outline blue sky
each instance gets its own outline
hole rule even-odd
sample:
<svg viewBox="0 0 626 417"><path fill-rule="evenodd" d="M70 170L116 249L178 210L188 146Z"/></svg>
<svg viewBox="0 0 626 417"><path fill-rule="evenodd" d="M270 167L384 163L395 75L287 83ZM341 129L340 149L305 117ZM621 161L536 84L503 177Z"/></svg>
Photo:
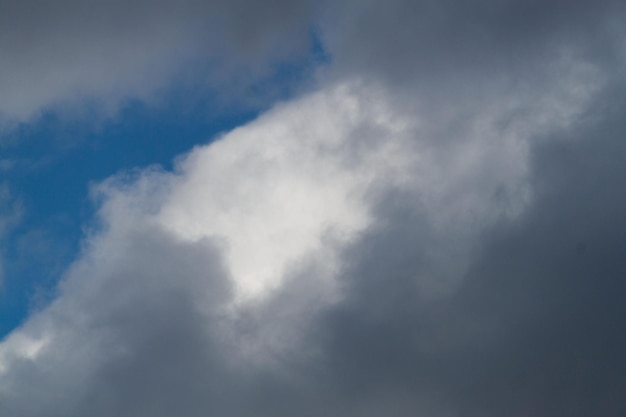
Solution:
<svg viewBox="0 0 626 417"><path fill-rule="evenodd" d="M254 1L24 0L3 5L0 26L0 417L202 417L312 417L623 416L626 383L625 292L626 132L626 7L619 1L508 0Z"/></svg>

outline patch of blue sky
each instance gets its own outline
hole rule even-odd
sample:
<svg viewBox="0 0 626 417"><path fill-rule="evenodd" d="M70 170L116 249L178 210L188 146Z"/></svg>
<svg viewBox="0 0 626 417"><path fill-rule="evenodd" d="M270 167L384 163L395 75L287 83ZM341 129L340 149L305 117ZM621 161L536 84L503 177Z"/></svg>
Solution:
<svg viewBox="0 0 626 417"><path fill-rule="evenodd" d="M158 104L148 104L138 101L129 102L111 119L95 121L88 117L71 118L52 112L46 113L35 122L21 125L12 131L0 149L2 160L11 161L13 167L4 173L5 180L24 206L22 221L7 234L2 245L4 280L0 300L0 337L4 336L21 323L33 309L45 304L49 300L62 273L78 252L84 226L92 221L95 208L88 197L89 186L123 170L157 164L167 170L171 169L174 158L196 145L210 143L219 133L230 130L251 120L274 102L287 99L310 80L316 68L326 63L328 58L314 34L309 55L295 62L281 63L264 79L248 87L248 94L261 99L252 104L226 105L209 94L193 94L188 87L172 86Z"/></svg>

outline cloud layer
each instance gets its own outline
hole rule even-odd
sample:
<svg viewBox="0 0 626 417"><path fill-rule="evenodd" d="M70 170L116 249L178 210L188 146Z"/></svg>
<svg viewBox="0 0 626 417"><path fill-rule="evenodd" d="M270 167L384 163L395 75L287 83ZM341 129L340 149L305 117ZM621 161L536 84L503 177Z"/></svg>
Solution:
<svg viewBox="0 0 626 417"><path fill-rule="evenodd" d="M297 2L275 1L271 8L243 0L230 2L185 0L175 3L166 1L150 2L140 0L103 2L66 0L52 4L46 1L30 0L5 2L0 20L0 58L4 62L0 75L0 117L6 122L30 120L44 110L60 106L70 106L73 112L88 103L115 109L126 99L150 100L173 80L189 74L193 67L202 67L202 75L194 73L194 84L219 90L219 83L228 84L231 90L239 85L252 82L266 71L270 61L278 57L286 57L308 42L306 23L314 8L305 1Z"/></svg>
<svg viewBox="0 0 626 417"><path fill-rule="evenodd" d="M620 297L624 290L626 236L622 219L625 208L624 127L623 31L614 23L623 11L619 2L535 2L477 1L465 2L396 1L388 2L342 2L326 8L319 23L334 63L322 73L318 90L275 106L256 120L178 158L172 173L153 167L119 174L93 188L99 215L76 260L65 273L55 299L0 343L0 414L12 416L281 416L555 416L624 416L624 307ZM305 17L306 6L264 16L290 25ZM241 28L242 44L254 43Z"/></svg>

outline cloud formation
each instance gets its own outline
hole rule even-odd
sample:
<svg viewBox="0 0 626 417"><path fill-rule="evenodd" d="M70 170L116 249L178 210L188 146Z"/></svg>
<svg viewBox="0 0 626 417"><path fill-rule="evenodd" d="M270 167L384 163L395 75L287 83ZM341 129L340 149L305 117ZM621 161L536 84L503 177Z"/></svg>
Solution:
<svg viewBox="0 0 626 417"><path fill-rule="evenodd" d="M172 173L153 168L118 174L93 189L99 204L98 222L60 284L57 298L0 343L0 414L20 416L274 416L555 416L623 416L626 381L623 357L626 341L620 328L626 316L623 302L626 238L622 219L625 208L624 127L623 31L614 22L623 10L619 2L514 2L502 1L442 2L396 0L391 2L344 2L328 7L321 23L333 59L316 92L279 104L252 122L180 157Z"/></svg>
<svg viewBox="0 0 626 417"><path fill-rule="evenodd" d="M306 22L313 12L313 7L305 1L298 2L274 1L271 7L247 1L208 1L186 0L176 2L162 1L152 2L140 0L122 1L67 0L53 3L37 0L4 2L0 19L0 58L4 63L0 72L0 117L7 122L28 120L43 111L60 106L71 106L74 111L89 101L115 109L126 99L150 99L176 77L186 74L193 65L208 69L197 82L215 88L221 83L227 83L232 90L238 83L248 83L260 74L273 58L286 57L307 42Z"/></svg>

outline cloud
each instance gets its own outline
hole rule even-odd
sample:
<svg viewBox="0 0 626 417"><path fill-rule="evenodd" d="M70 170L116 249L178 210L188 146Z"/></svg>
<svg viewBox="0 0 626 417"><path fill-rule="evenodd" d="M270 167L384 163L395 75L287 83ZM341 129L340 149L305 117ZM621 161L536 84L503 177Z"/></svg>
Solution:
<svg viewBox="0 0 626 417"><path fill-rule="evenodd" d="M5 340L0 356L3 370L2 403L7 413L29 416L45 412L49 415L107 415L113 410L119 415L198 415L215 406L220 415L282 415L305 406L321 412L314 398L328 396L324 380L309 376L311 366L321 366L343 355L342 344L356 342L360 337L342 338L355 329L341 329L342 320L324 323L360 298L363 287L378 300L368 299L363 321L372 316L402 327L404 320L395 321L396 306L389 306L388 291L394 294L409 284L393 275L404 270L428 303L452 294L469 268L475 240L491 225L518 218L530 202L528 192L528 146L536 129L562 128L561 108L541 119L521 119L524 129L499 125L510 110L503 106L483 109L462 120L463 137L435 147L428 137L437 127L395 107L385 91L356 81L336 86L278 106L259 119L181 157L172 173L151 169L114 177L94 190L101 203L101 224L61 283L58 298ZM342 358L340 366L325 371L339 373L337 380L358 376ZM330 413L366 405L340 401ZM376 338L382 337L375 326L363 329ZM285 392L293 392L294 401L279 400ZM266 404L257 390L272 398ZM405 260L407 250L418 258ZM382 288L378 280L390 278ZM310 339L321 330L320 340Z"/></svg>
<svg viewBox="0 0 626 417"><path fill-rule="evenodd" d="M245 1L230 2L185 0L176 3L167 1L149 2L141 0L104 2L66 0L52 4L44 1L30 0L22 2L6 2L0 20L0 58L4 63L0 76L0 117L7 123L26 121L51 107L70 106L74 112L90 101L95 101L97 105L114 109L123 101L129 99L148 100L182 74L189 76L190 67L201 66L210 73L195 74L195 82L217 88L220 83L229 83L231 91L238 83L248 83L260 76L272 58L288 56L307 41L306 22L313 9L308 2L293 2L275 1L272 8Z"/></svg>
<svg viewBox="0 0 626 417"><path fill-rule="evenodd" d="M119 174L94 187L99 222L85 239L83 250L65 274L55 299L0 343L0 412L7 415L92 416L288 416L486 416L623 415L623 309L624 195L624 102L622 33L612 23L621 10L620 3L560 2L470 2L344 3L329 8L322 27L335 63L321 76L319 90L275 106L258 119L178 158L172 173L153 167Z"/></svg>
<svg viewBox="0 0 626 417"><path fill-rule="evenodd" d="M619 47L623 35L619 23L625 11L621 2L581 0L570 2L559 0L518 2L491 0L474 0L462 2L452 0L436 1L393 0L389 2L365 1L346 1L337 3L329 12L325 38L338 66L344 71L374 75L400 87L410 85L426 88L431 82L447 82L456 90L470 78L489 79L481 88L502 79L523 74L527 77L552 65L554 57L564 52L581 53L596 59L610 60L615 47Z"/></svg>

